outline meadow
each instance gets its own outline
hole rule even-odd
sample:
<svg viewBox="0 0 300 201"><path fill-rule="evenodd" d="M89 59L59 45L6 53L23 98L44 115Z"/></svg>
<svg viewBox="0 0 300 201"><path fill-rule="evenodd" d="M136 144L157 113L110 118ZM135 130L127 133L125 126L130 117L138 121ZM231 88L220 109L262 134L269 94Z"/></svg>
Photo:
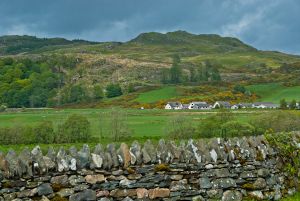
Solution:
<svg viewBox="0 0 300 201"><path fill-rule="evenodd" d="M107 144L111 142L109 126L111 121L107 118L106 118L110 111L109 109L49 109L33 110L27 109L26 111L20 112L9 112L0 114L0 128L19 126L34 126L44 121L52 121L55 126L62 123L72 114L79 114L87 118L91 125L91 132L94 137L98 138L102 137L101 143ZM217 110L207 111L192 111L188 110L178 111L171 111L155 109L144 110L134 109L126 109L124 113L127 113L125 121L127 124L130 131L130 137L129 142L136 140L143 141L147 139L158 140L158 139L167 137L168 124L172 118L176 117L185 118L185 120L189 121L194 128L198 127L204 119L216 114ZM238 110L232 112L235 120L242 122L248 122L250 121L260 114L270 112L270 110ZM0 149L5 150L11 147L19 149L19 146L0 146ZM300 112L296 111L296 113L300 115ZM60 146L59 144L54 146ZM97 142L91 144L96 144ZM71 146L72 144L67 145Z"/></svg>
<svg viewBox="0 0 300 201"><path fill-rule="evenodd" d="M288 87L282 85L278 83L271 83L267 84L262 84L250 85L246 87L246 88L252 92L256 93L259 97L259 101L268 101L276 103L279 103L281 99L286 99L286 101L292 101L294 98L297 102L298 101L300 100L300 86L296 86Z"/></svg>

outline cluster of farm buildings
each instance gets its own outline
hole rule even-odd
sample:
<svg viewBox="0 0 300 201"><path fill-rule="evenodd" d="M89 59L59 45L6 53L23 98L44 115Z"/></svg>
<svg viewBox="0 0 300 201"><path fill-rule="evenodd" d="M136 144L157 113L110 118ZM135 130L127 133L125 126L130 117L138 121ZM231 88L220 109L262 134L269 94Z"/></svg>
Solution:
<svg viewBox="0 0 300 201"><path fill-rule="evenodd" d="M172 109L177 110L187 109L202 110L206 110L222 108L229 109L244 109L248 108L267 109L275 109L279 108L279 104L275 104L271 102L264 102L246 103L230 104L229 102L223 101L217 101L213 104L209 104L206 102L192 102L188 104L182 104L179 102L169 102L165 105L165 109L172 110ZM299 103L296 105L299 106Z"/></svg>

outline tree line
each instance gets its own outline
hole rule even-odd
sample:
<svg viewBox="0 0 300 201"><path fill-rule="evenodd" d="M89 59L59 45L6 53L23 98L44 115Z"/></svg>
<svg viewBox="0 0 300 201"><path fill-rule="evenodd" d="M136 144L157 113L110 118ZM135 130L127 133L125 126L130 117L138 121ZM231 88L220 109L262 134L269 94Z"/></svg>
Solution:
<svg viewBox="0 0 300 201"><path fill-rule="evenodd" d="M189 66L188 68L189 74L187 75L184 74L180 57L178 55L174 55L172 59L173 60L172 65L170 69L163 69L161 79L162 84L167 84L192 83L207 82L212 81L217 82L221 81L221 77L218 69L221 67L220 65L207 60L197 67L193 66Z"/></svg>

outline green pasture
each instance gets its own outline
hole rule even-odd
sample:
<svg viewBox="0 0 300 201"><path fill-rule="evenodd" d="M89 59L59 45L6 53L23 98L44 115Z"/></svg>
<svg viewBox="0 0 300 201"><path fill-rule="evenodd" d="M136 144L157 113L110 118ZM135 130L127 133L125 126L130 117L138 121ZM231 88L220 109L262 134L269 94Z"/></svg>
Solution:
<svg viewBox="0 0 300 201"><path fill-rule="evenodd" d="M93 135L98 137L101 133L105 136L110 134L107 133L109 122L108 117L109 109L64 109L60 110L52 109L47 110L35 110L22 112L6 113L0 114L0 127L9 127L27 125L35 125L43 121L52 121L55 126L63 122L72 114L79 114L85 116L90 121ZM127 114L127 119L125 120L132 131L132 136L137 138L150 137L164 137L167 124L170 119L175 116L183 116L193 123L191 124L195 126L201 123L201 119L207 118L208 116L212 115L217 111L170 111L154 109L145 110L129 109L125 110ZM234 116L241 121L245 121L255 116L258 113L254 111L234 111Z"/></svg>
<svg viewBox="0 0 300 201"><path fill-rule="evenodd" d="M271 83L267 84L262 84L250 85L246 87L246 88L252 92L257 94L260 98L258 99L261 101L271 101L269 102L279 103L281 99L285 99L288 101L290 101L294 99L299 102L300 98L300 86L287 87L282 85L278 83Z"/></svg>
<svg viewBox="0 0 300 201"><path fill-rule="evenodd" d="M176 86L169 86L154 90L153 90L139 94L139 96L134 100L141 103L152 103L161 100L165 100L177 97L178 95L176 88Z"/></svg>

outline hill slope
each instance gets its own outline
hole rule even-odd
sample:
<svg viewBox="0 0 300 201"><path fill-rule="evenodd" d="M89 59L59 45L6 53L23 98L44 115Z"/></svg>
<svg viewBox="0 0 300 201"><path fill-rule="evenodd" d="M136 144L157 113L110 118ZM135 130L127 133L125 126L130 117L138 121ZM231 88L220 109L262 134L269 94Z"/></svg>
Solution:
<svg viewBox="0 0 300 201"><path fill-rule="evenodd" d="M30 52L46 47L53 47L61 48L62 46L71 45L73 45L92 44L92 42L85 41L81 40L72 40L74 41L67 40L63 38L38 38L33 36L29 36L23 35L25 36L10 35L12 36L4 36L0 37L0 55L15 54L21 53Z"/></svg>
<svg viewBox="0 0 300 201"><path fill-rule="evenodd" d="M25 87L32 84L30 79L37 78L39 83L53 82L55 84L46 86L53 99L72 91L76 94L81 94L82 90L88 95L93 93L93 86L100 85L103 89L110 83L120 83L125 94L130 86L140 89L149 85L159 86L164 84L163 79L164 74L172 65L172 57L178 54L181 60L182 74L182 83L188 86L210 85L212 80L192 81L192 76L199 76L207 66L207 60L220 74L222 79L226 84L233 85L239 83L245 85L264 83L283 83L287 85L297 86L300 82L300 66L295 64L300 63L300 56L286 54L280 52L264 51L258 50L244 43L238 39L211 34L193 34L183 31L176 31L163 34L154 32L141 34L128 42L92 42L80 40L71 41L61 38L38 38L31 36L0 36L0 57L10 56L19 62L0 61L0 72L7 75L0 75L0 81L10 84L12 88L18 86L24 87L25 92L32 98L32 92ZM42 76L38 77L34 73L44 73L47 78L55 76L45 82ZM45 96L43 100L43 105L48 101L49 97ZM9 86L3 85L1 90L6 91ZM33 97L39 97L40 92L36 91ZM28 100L24 100L25 103L37 105ZM29 58L34 64L23 60ZM199 98L204 94L194 94ZM142 97L137 101L144 102ZM34 68L35 62L39 67ZM75 88L82 85L84 88ZM153 95L159 97L160 93ZM163 90L162 93L169 94ZM9 67L7 63L13 67Z"/></svg>

